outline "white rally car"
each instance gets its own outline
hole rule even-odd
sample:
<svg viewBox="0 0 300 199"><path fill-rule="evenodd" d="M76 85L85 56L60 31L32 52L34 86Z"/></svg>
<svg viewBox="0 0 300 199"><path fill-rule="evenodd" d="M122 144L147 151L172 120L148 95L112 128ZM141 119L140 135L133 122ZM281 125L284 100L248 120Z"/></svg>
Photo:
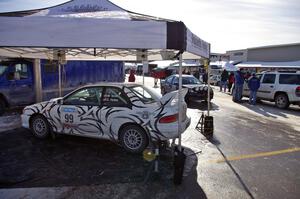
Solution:
<svg viewBox="0 0 300 199"><path fill-rule="evenodd" d="M65 134L82 136L95 138L108 139L121 144L127 151L135 153L143 151L151 141L163 141L178 137L178 98L177 100L178 91L171 92L162 97L157 93L151 89L138 84L120 83L104 83L100 84L82 87L74 91L62 98L53 99L47 102L38 103L24 108L22 116L22 126L30 129L37 138L46 138L52 132L60 134ZM190 124L190 118L186 116L187 104L182 100L182 119L180 133L183 133ZM185 88L183 91L183 99L187 91Z"/></svg>

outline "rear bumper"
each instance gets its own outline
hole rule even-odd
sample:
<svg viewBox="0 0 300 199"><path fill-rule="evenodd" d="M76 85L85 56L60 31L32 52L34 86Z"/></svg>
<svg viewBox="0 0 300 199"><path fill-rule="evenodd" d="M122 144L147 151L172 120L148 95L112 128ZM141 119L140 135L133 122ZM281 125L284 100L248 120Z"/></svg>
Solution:
<svg viewBox="0 0 300 199"><path fill-rule="evenodd" d="M158 124L158 127L159 131L163 136L153 133L156 135L151 134L151 136L155 138L156 137L158 136L161 140L167 140L180 137L179 136L179 132L181 133L180 134L184 133L185 130L189 127L191 122L191 118L187 116L185 120L181 123L181 130L179 131L178 124L178 122L171 123L165 124Z"/></svg>

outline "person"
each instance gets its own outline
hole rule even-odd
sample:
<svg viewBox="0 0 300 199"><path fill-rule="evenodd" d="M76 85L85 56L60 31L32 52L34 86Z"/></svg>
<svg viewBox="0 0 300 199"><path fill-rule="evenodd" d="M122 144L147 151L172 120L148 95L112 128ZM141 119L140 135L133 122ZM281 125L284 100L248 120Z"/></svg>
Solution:
<svg viewBox="0 0 300 199"><path fill-rule="evenodd" d="M227 83L228 77L228 73L226 69L224 69L221 75L221 79L220 90L221 92L223 87L224 87L224 92L226 92Z"/></svg>
<svg viewBox="0 0 300 199"><path fill-rule="evenodd" d="M231 72L228 79L228 91L230 94L232 86L234 83L234 74L235 73Z"/></svg>
<svg viewBox="0 0 300 199"><path fill-rule="evenodd" d="M206 84L207 84L208 80L208 74L206 71L202 76L203 83Z"/></svg>
<svg viewBox="0 0 300 199"><path fill-rule="evenodd" d="M130 74L128 80L128 82L135 82L135 79L134 70L130 70Z"/></svg>
<svg viewBox="0 0 300 199"><path fill-rule="evenodd" d="M234 78L235 80L234 90L233 99L234 102L241 102L243 89L244 79L242 74L241 71L237 70L239 71L235 72Z"/></svg>
<svg viewBox="0 0 300 199"><path fill-rule="evenodd" d="M260 81L256 76L254 72L248 81L248 85L250 92L249 100L249 104L255 105L256 103L256 95L258 88L259 90L260 85Z"/></svg>

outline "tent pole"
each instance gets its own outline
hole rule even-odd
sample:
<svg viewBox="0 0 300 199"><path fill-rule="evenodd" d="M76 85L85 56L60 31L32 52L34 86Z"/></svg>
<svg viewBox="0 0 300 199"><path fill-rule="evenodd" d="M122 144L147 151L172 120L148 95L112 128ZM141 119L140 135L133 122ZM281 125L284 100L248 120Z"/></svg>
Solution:
<svg viewBox="0 0 300 199"><path fill-rule="evenodd" d="M42 94L42 85L41 74L42 76L41 71L41 63L40 59L34 59L34 71L35 91L36 102L41 102L43 97Z"/></svg>
<svg viewBox="0 0 300 199"><path fill-rule="evenodd" d="M179 80L178 97L178 148L180 152L181 150L181 129L182 113L181 115L182 109L182 53L180 53L179 58Z"/></svg>
<svg viewBox="0 0 300 199"><path fill-rule="evenodd" d="M61 65L62 64L58 63L58 74L59 78L58 79L59 93L59 97L63 96L62 95L62 86L61 71Z"/></svg>
<svg viewBox="0 0 300 199"><path fill-rule="evenodd" d="M207 80L208 86L208 92L207 90L208 94L207 92L208 97L207 104L208 110L207 111L208 117L210 114L210 88L211 90L210 83L210 66L209 65L207 66L208 68Z"/></svg>

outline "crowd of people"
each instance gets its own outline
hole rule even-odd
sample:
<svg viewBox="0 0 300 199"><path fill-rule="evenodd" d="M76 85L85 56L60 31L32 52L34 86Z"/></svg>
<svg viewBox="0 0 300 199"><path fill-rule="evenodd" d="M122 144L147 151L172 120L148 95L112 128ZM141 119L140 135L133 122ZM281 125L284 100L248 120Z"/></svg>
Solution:
<svg viewBox="0 0 300 199"><path fill-rule="evenodd" d="M232 99L233 101L238 103L242 102L242 98L244 83L246 82L250 91L249 102L249 104L255 105L256 103L256 93L260 86L260 80L257 78L255 73L252 73L252 75L248 72L243 74L240 70L232 72L228 72L225 68L221 73L220 90L221 93L223 89L225 93L227 88L229 93L233 92L232 93ZM232 88L233 86L233 90L231 90Z"/></svg>

